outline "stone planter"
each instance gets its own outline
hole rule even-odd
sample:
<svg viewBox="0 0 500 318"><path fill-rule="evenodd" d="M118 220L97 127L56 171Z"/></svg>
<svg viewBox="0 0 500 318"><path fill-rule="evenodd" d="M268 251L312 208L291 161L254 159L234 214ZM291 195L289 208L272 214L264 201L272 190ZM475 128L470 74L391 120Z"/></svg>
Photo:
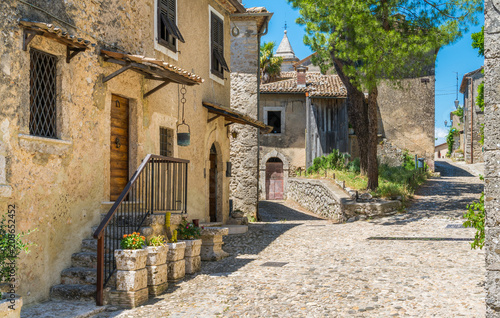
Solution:
<svg viewBox="0 0 500 318"><path fill-rule="evenodd" d="M167 243L168 247L169 247L167 255L168 274L168 282L177 282L185 276L185 262L184 258L185 254L186 244L185 242L179 242L175 243Z"/></svg>
<svg viewBox="0 0 500 318"><path fill-rule="evenodd" d="M115 257L117 266L116 279L116 291L110 292L110 303L113 305L117 305L126 308L133 308L147 301L148 297L148 289L147 285L148 279L148 273L146 269L146 265L148 253L147 249L140 249L136 250L115 250Z"/></svg>
<svg viewBox="0 0 500 318"><path fill-rule="evenodd" d="M222 250L222 246L223 242L222 237L224 235L228 235L228 228L220 227L206 227L201 230L201 235L202 243L200 256L202 261L218 261L230 255Z"/></svg>
<svg viewBox="0 0 500 318"><path fill-rule="evenodd" d="M167 259L168 245L156 247L150 246L146 248L148 251L148 255L146 268L147 272L147 283L149 295L153 296L157 296L163 293L168 287L167 276L168 278L168 266L166 263Z"/></svg>
<svg viewBox="0 0 500 318"><path fill-rule="evenodd" d="M146 247L147 253L147 258L146 265L149 266L154 266L159 265L166 264L167 256L168 249L169 249L167 245L163 245L165 246L150 246Z"/></svg>
<svg viewBox="0 0 500 318"><path fill-rule="evenodd" d="M135 250L115 250L115 255L117 270L130 271L134 271L140 269L145 268L146 264L147 258L148 253L146 249L139 249Z"/></svg>
<svg viewBox="0 0 500 318"><path fill-rule="evenodd" d="M20 318L21 310L23 303L22 297L16 294L2 293L2 298L0 301L0 318Z"/></svg>
<svg viewBox="0 0 500 318"><path fill-rule="evenodd" d="M197 239L193 240L182 240L186 243L185 256L185 274L193 274L201 270L201 258L200 256L202 241L201 239Z"/></svg>

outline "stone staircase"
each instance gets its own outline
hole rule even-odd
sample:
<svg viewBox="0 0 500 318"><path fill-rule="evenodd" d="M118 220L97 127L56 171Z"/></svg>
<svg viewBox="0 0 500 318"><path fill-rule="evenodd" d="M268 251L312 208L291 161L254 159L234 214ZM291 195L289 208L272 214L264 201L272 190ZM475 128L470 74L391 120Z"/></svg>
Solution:
<svg viewBox="0 0 500 318"><path fill-rule="evenodd" d="M51 299L56 300L71 300L94 301L96 293L97 273L96 267L97 265L97 241L91 237L82 240L81 251L73 254L71 258L71 267L64 269L61 273L61 283L51 287L50 294ZM164 232L165 215L161 214L155 214L148 217L139 231L144 236L149 237L153 235L165 234ZM115 202L103 202L101 205L101 219L103 219L113 204ZM106 286L113 289L116 285L116 279L114 275ZM93 226L91 233L93 234L98 226ZM111 239L120 240L118 236Z"/></svg>

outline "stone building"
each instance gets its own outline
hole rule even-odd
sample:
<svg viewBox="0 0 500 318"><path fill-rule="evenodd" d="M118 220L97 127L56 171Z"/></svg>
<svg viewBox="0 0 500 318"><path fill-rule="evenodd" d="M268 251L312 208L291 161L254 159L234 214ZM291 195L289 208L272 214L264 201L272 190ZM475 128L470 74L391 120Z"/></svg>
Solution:
<svg viewBox="0 0 500 318"><path fill-rule="evenodd" d="M228 65L234 65L230 51L231 42L232 14L246 13L245 8L237 0L208 0L192 1L158 0L145 2L132 0L122 1L64 0L22 2L15 0L0 1L0 35L3 44L0 48L0 95L2 99L0 119L0 202L2 211L6 211L9 204L16 205L16 231L38 230L27 237L35 244L19 261L18 290L27 303L49 299L51 286L61 283L61 271L72 264L72 254L80 251L81 240L91 236L93 226L99 224L102 215L120 195L127 182L148 154L161 155L190 160L186 170L176 172L180 181L186 175L188 180L178 187L186 196L177 198L183 205L172 208L172 212L205 222L226 222L229 217L230 123L236 123L265 128L263 124L230 109L231 101L231 79ZM74 273L92 281L95 269ZM190 134L190 145L177 138L177 133Z"/></svg>
<svg viewBox="0 0 500 318"><path fill-rule="evenodd" d="M245 114L256 121L259 117L259 87L260 83L259 70L260 38L267 33L268 24L272 14L262 7L248 8L245 13L239 13L231 15L233 25L238 28L238 32L231 39L231 107L235 110ZM251 126L233 125L230 132L231 148L230 154L233 175L230 184L230 198L233 203L233 210L240 210L246 215L256 217L258 210L259 151L258 145L261 133L268 132Z"/></svg>
<svg viewBox="0 0 500 318"><path fill-rule="evenodd" d="M270 134L262 136L260 144L260 199L280 199L286 197L287 177L293 176L309 167L315 158L329 153L334 149L349 153L354 158L360 156L355 132L349 132L349 127L345 100L348 96L340 78L334 74L325 75L321 73L319 67L313 65L311 59L314 54L293 64L293 71L288 71L290 62L284 63L280 77L274 82L263 84L261 88L260 119L266 124L274 127ZM424 158L431 169L434 169L434 100L435 86L434 65L429 65L420 76L402 79L399 86L383 81L379 86L378 104L379 116L378 133L379 139L378 156L382 162L393 165L401 164L401 156L404 150ZM289 42L286 31L277 51L287 52L284 56L291 58L295 56Z"/></svg>
<svg viewBox="0 0 500 318"><path fill-rule="evenodd" d="M274 55L274 56L278 57L282 57L283 59L281 70L285 72L295 71L294 65L299 61L294 52L288 38L287 34L287 30L284 31L284 36L279 46Z"/></svg>
<svg viewBox="0 0 500 318"><path fill-rule="evenodd" d="M485 55L485 63L484 67L485 73L485 142L484 146L485 174L485 191L484 195L485 213L485 238L486 278L485 288L486 292L486 318L500 317L500 190L500 106L500 88L500 57L498 53L500 45L500 6L497 1L486 0L484 4L485 22L484 33Z"/></svg>
<svg viewBox="0 0 500 318"><path fill-rule="evenodd" d="M460 91L464 96L464 106L463 117L461 127L463 131L463 143L461 148L464 152L464 156L466 163L476 163L483 162L483 146L480 142L481 138L481 128L484 123L484 113L477 104L476 102L478 86L484 81L483 67L477 69L464 75L460 87Z"/></svg>
<svg viewBox="0 0 500 318"><path fill-rule="evenodd" d="M293 176L311 165L314 158L328 154L334 149L338 149L343 152L348 152L348 133L347 110L345 100L348 93L337 75L326 75L316 72L306 72L307 67L298 67L296 72L282 72L279 81L263 84L261 88L260 118L268 125L273 127L271 133L262 136L260 144L260 199L282 199L286 197L288 176Z"/></svg>

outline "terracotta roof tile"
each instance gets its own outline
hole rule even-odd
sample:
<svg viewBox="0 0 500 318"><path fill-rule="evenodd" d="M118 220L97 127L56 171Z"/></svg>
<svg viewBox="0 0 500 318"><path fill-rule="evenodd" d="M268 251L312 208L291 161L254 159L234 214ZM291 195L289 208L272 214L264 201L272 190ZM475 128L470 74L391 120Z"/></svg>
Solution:
<svg viewBox="0 0 500 318"><path fill-rule="evenodd" d="M310 97L330 97L347 98L347 92L345 87L337 75L324 75L320 73L312 72L306 73L306 87L297 87L296 72L282 72L278 81L264 84L261 85L260 91L264 93L304 93L308 92Z"/></svg>
<svg viewBox="0 0 500 318"><path fill-rule="evenodd" d="M70 45L78 47L82 47L86 48L90 46L95 46L95 44L76 35L73 35L62 29L52 24L41 22L22 20L20 20L19 23L23 28L31 30L40 32L44 34L51 34L53 38L58 39L67 45Z"/></svg>

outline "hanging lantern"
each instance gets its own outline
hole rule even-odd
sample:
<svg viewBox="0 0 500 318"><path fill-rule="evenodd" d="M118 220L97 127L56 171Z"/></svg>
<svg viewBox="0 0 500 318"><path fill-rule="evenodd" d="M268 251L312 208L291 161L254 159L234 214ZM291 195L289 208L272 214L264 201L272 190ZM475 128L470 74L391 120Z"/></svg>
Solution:
<svg viewBox="0 0 500 318"><path fill-rule="evenodd" d="M182 94L182 100L181 98L180 103L182 103L182 123L177 126L177 145L180 146L189 146L190 144L190 127L189 125L185 123L185 119L184 117L186 98L185 100L186 89L184 84L179 92ZM181 126L185 126L187 127L187 132L181 132L180 129ZM183 128L183 130L186 129L186 128Z"/></svg>
<svg viewBox="0 0 500 318"><path fill-rule="evenodd" d="M190 126L183 121L182 123L177 126L177 142L178 146L189 146L190 144ZM187 128L187 132L180 132L180 129L178 129L182 126L186 126Z"/></svg>

